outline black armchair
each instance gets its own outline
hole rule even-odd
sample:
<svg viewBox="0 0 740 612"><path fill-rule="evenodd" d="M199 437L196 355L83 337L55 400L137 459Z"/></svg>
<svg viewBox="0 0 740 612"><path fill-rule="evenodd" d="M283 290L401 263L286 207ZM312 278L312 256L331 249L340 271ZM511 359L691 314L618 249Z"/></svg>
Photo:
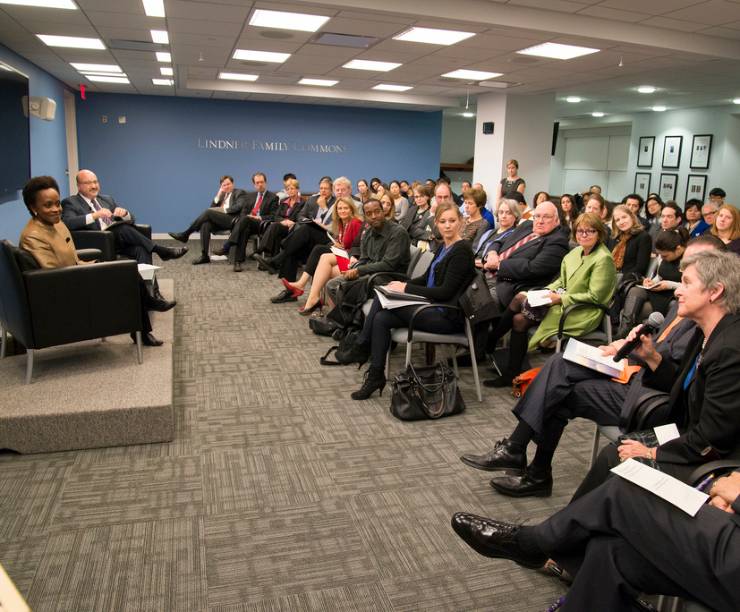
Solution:
<svg viewBox="0 0 740 612"><path fill-rule="evenodd" d="M0 330L2 337L0 356L4 358L7 332L11 333L27 350L26 384L32 381L34 350L64 344L132 332L136 333L138 362L142 364L141 331L143 326L140 302L139 276L136 261L108 262L54 269L39 269L34 259L26 252L3 240L0 243L0 286L4 287L0 295Z"/></svg>
<svg viewBox="0 0 740 612"><path fill-rule="evenodd" d="M117 258L115 250L115 237L110 231L96 230L77 230L71 232L76 249L98 249L102 252L101 261L115 261ZM145 225L133 224L133 228L151 240L152 232L150 225Z"/></svg>

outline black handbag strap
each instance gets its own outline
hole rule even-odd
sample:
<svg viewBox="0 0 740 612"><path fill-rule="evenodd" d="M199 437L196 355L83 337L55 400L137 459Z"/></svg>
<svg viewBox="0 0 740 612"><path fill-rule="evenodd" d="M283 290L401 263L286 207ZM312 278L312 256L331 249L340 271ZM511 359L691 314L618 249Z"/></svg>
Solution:
<svg viewBox="0 0 740 612"><path fill-rule="evenodd" d="M411 363L407 366L411 373L409 377L413 391L419 400L421 406L426 415L431 419L437 419L444 415L444 402L441 403L439 410L434 410L430 408L425 399L424 394L419 391L423 390L427 393L434 393L443 388L449 381L448 371L444 365L439 363L435 365L435 370L440 371L441 375L439 382L430 384L422 382Z"/></svg>
<svg viewBox="0 0 740 612"><path fill-rule="evenodd" d="M338 345L334 345L328 349L326 353L320 359L320 364L326 366L332 366L347 365L334 360L333 361L328 359L329 355L334 352L338 349Z"/></svg>

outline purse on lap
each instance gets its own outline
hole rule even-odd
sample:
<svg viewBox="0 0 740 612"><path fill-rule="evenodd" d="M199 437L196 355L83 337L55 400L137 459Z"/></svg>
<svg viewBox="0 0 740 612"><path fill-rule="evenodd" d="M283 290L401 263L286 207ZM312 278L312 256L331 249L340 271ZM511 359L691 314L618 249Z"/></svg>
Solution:
<svg viewBox="0 0 740 612"><path fill-rule="evenodd" d="M410 363L406 370L396 375L392 382L392 393L390 411L393 416L401 420L410 421L428 419L436 419L460 413L465 410L465 405L457 384L457 378L451 368L441 362L434 365L416 368Z"/></svg>

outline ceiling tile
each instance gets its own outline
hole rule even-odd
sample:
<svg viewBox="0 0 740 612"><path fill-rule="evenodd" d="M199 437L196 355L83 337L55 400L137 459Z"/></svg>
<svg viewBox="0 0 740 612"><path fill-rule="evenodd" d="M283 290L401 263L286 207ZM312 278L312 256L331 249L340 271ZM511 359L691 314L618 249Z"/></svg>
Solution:
<svg viewBox="0 0 740 612"><path fill-rule="evenodd" d="M508 4L514 6L522 6L538 8L553 11L569 13L575 13L586 6L582 3L565 0L509 0Z"/></svg>
<svg viewBox="0 0 740 612"><path fill-rule="evenodd" d="M604 0L599 6L626 11L631 11L656 15L661 15L697 4L697 0Z"/></svg>
<svg viewBox="0 0 740 612"><path fill-rule="evenodd" d="M675 11L671 12L668 16L675 19L710 25L720 25L724 23L740 20L740 4L735 2L729 2L725 0L710 0L710 1L697 4Z"/></svg>
<svg viewBox="0 0 740 612"><path fill-rule="evenodd" d="M584 8L577 13L580 14L604 19L635 23L651 17L649 13L631 11L616 9L601 5Z"/></svg>
<svg viewBox="0 0 740 612"><path fill-rule="evenodd" d="M166 14L168 19L173 18L179 18L193 20L202 20L241 23L245 22L251 10L251 3L246 3L242 5L218 5L211 2L201 2L174 0L168 0L166 7Z"/></svg>
<svg viewBox="0 0 740 612"><path fill-rule="evenodd" d="M702 22L679 20L660 16L656 16L641 22L641 25L651 26L659 28L664 28L673 30L677 30L685 32L694 32L705 27L705 26Z"/></svg>

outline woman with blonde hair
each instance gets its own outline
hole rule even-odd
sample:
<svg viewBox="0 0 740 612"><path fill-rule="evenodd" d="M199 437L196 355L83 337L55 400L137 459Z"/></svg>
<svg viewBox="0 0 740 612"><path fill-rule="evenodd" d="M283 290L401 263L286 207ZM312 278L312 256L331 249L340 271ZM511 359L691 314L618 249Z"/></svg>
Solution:
<svg viewBox="0 0 740 612"><path fill-rule="evenodd" d="M362 223L353 199L348 196L340 199L334 204L330 232L334 239L334 245L318 245L314 247L309 256L303 272L298 281L292 283L285 279L280 279L285 288L295 299L303 294L306 286L311 280L311 288L306 304L299 309L299 314L306 316L321 306L320 294L327 281L348 268L351 259L339 256L332 252L332 248L342 249L348 253L361 234Z"/></svg>
<svg viewBox="0 0 740 612"><path fill-rule="evenodd" d="M652 241L649 234L632 210L628 206L621 204L615 207L612 218L612 232L608 245L611 250L617 272L624 276L633 274L639 277L644 277L650 264L652 247Z"/></svg>
<svg viewBox="0 0 740 612"><path fill-rule="evenodd" d="M722 240L727 246L728 250L736 254L740 254L740 211L734 206L730 204L723 204L718 210L713 224L711 228L711 234L716 236Z"/></svg>

